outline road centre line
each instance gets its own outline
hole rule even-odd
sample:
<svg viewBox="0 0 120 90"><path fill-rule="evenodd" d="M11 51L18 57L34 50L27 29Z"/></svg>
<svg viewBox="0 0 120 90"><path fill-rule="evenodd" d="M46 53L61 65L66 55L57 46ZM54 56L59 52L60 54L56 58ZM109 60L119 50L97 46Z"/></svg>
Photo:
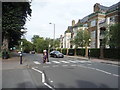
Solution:
<svg viewBox="0 0 120 90"><path fill-rule="evenodd" d="M56 90L50 86L50 85L45 82L45 74L41 71L37 69L33 68L32 69L42 74L42 83L48 87L53 90Z"/></svg>
<svg viewBox="0 0 120 90"><path fill-rule="evenodd" d="M111 75L119 77L119 75L110 73L106 71L103 70L90 67L88 67L81 65L77 65L77 66L85 68L91 69L105 73Z"/></svg>

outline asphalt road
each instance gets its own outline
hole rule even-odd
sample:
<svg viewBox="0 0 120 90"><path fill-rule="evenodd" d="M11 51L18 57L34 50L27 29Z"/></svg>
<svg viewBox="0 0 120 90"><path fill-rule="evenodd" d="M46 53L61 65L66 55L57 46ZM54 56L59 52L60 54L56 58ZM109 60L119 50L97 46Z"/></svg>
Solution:
<svg viewBox="0 0 120 90"><path fill-rule="evenodd" d="M116 65L112 65L103 63L91 62L93 61L75 59L69 57L59 58L54 58L50 57L49 60L51 62L43 64L42 61L42 55L38 54L24 54L25 63L27 63L27 67L22 68L20 69L4 70L3 73L3 86L4 88L9 87L13 88L13 87L17 88L21 87L26 88L46 88L53 89L53 90L57 88L118 88L118 80L120 77L118 71L120 68L120 67ZM16 79L11 79L14 77ZM20 84L15 84L18 83ZM7 80L6 78L7 76ZM12 84L9 84L10 83Z"/></svg>

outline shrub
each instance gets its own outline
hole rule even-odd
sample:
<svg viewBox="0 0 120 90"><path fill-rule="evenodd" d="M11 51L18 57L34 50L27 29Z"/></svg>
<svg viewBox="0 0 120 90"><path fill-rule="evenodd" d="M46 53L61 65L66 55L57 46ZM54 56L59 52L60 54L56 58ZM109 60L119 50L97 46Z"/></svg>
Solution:
<svg viewBox="0 0 120 90"><path fill-rule="evenodd" d="M80 56L78 55L82 56L85 56L85 49L83 48L79 49L76 49L76 55Z"/></svg>
<svg viewBox="0 0 120 90"><path fill-rule="evenodd" d="M99 58L100 56L100 49L96 48L92 48L88 49L91 51L89 53L90 57L94 57Z"/></svg>
<svg viewBox="0 0 120 90"><path fill-rule="evenodd" d="M73 56L75 52L75 49L68 49L68 55L72 55Z"/></svg>
<svg viewBox="0 0 120 90"><path fill-rule="evenodd" d="M65 47L63 50L62 48L62 52L65 56L67 53L67 49Z"/></svg>
<svg viewBox="0 0 120 90"><path fill-rule="evenodd" d="M105 58L118 59L119 60L120 59L120 55L119 51L120 49L111 48L109 49L104 49L104 58Z"/></svg>

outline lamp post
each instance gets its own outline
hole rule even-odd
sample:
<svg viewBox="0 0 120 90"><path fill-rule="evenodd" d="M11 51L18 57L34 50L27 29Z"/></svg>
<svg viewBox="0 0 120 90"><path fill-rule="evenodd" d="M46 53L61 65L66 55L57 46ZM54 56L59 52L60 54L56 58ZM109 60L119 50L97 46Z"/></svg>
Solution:
<svg viewBox="0 0 120 90"><path fill-rule="evenodd" d="M21 47L20 58L20 64L22 64L22 60L23 50L22 45L23 47L23 42L21 40L21 45L20 43ZM26 33L28 31L21 29L21 32ZM22 40L22 37L21 38Z"/></svg>
<svg viewBox="0 0 120 90"><path fill-rule="evenodd" d="M53 38L53 50L55 47L55 24L54 23L50 23L48 24L53 24L54 25L54 29Z"/></svg>
<svg viewBox="0 0 120 90"><path fill-rule="evenodd" d="M89 50L89 54L88 57L90 61L90 48ZM91 39L89 39L89 44L91 41Z"/></svg>

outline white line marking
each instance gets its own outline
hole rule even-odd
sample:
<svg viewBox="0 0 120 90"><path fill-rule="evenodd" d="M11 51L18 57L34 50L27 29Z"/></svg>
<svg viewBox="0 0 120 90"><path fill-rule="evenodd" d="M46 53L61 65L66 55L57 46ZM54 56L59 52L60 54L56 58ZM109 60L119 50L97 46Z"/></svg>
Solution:
<svg viewBox="0 0 120 90"><path fill-rule="evenodd" d="M60 62L56 61L52 61L52 62L60 64Z"/></svg>
<svg viewBox="0 0 120 90"><path fill-rule="evenodd" d="M46 62L46 64L51 64L51 62Z"/></svg>
<svg viewBox="0 0 120 90"><path fill-rule="evenodd" d="M64 63L68 63L70 62L64 61L59 61Z"/></svg>
<svg viewBox="0 0 120 90"><path fill-rule="evenodd" d="M64 67L69 66L67 65L61 65Z"/></svg>
<svg viewBox="0 0 120 90"><path fill-rule="evenodd" d="M70 62L75 63L79 63L78 62L70 60L69 61Z"/></svg>
<svg viewBox="0 0 120 90"><path fill-rule="evenodd" d="M33 62L36 64L42 64L40 62L36 61Z"/></svg>
<svg viewBox="0 0 120 90"><path fill-rule="evenodd" d="M98 69L94 69L96 70L107 74L112 74L103 70Z"/></svg>
<svg viewBox="0 0 120 90"><path fill-rule="evenodd" d="M119 75L115 74L112 75L115 76L119 77Z"/></svg>
<svg viewBox="0 0 120 90"><path fill-rule="evenodd" d="M49 85L46 83L43 84L45 85L53 90L56 90L54 89Z"/></svg>
<svg viewBox="0 0 120 90"><path fill-rule="evenodd" d="M45 85L53 90L56 90L53 88L45 82L45 76L43 72L37 69L33 68L32 69L42 74L42 83L44 83L44 85Z"/></svg>

